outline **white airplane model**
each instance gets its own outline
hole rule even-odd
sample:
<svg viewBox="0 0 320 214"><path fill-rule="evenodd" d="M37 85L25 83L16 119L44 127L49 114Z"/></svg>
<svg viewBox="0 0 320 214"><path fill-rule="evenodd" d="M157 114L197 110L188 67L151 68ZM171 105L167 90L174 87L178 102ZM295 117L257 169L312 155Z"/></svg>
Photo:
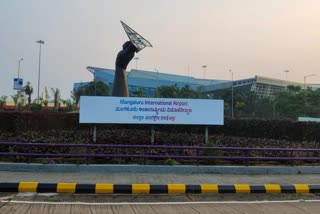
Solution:
<svg viewBox="0 0 320 214"><path fill-rule="evenodd" d="M134 45L137 49L137 53L138 52L144 48L147 47L152 47L151 43L140 35L127 25L124 22L120 21L126 33L130 40Z"/></svg>

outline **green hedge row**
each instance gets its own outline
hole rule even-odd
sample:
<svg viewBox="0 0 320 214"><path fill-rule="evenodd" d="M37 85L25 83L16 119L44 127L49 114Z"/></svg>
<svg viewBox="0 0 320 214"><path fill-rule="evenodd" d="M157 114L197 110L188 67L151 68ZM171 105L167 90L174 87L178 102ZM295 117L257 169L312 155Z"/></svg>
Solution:
<svg viewBox="0 0 320 214"><path fill-rule="evenodd" d="M291 141L320 141L320 123L306 122L301 122L286 120L269 120L247 119L235 119L225 118L225 125L221 126L209 126L209 134L245 137L260 138L279 139ZM79 124L79 114L75 113L50 113L46 112L36 113L10 112L0 112L0 132L10 132L15 133L23 131L38 131L61 130L89 130L92 125ZM204 126L184 125L155 125L155 131L177 133L193 133L197 134L204 133ZM97 125L98 129L111 130L121 129L138 130L150 130L151 126L149 125L125 125L127 124L117 125L112 124L110 125Z"/></svg>

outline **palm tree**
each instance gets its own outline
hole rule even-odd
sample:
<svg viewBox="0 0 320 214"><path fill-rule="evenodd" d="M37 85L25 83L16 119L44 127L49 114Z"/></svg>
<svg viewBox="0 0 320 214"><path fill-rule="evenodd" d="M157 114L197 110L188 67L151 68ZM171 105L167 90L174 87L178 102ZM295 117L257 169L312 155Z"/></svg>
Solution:
<svg viewBox="0 0 320 214"><path fill-rule="evenodd" d="M31 82L27 82L26 86L24 86L23 91L26 92L24 93L28 95L28 106L30 109L31 100L31 96L33 92L33 88L30 83Z"/></svg>
<svg viewBox="0 0 320 214"><path fill-rule="evenodd" d="M48 105L48 100L43 100L42 103L46 108Z"/></svg>
<svg viewBox="0 0 320 214"><path fill-rule="evenodd" d="M21 96L21 92L19 91L18 90L17 94L11 95L11 97L15 105L16 109L16 112L18 110L18 106Z"/></svg>
<svg viewBox="0 0 320 214"><path fill-rule="evenodd" d="M6 104L6 101L8 97L6 96L1 96L0 101L0 109L3 109Z"/></svg>
<svg viewBox="0 0 320 214"><path fill-rule="evenodd" d="M57 87L56 89L52 88L51 87L52 94L53 92L54 102L54 110L57 111L58 111L58 107L60 99L60 91Z"/></svg>

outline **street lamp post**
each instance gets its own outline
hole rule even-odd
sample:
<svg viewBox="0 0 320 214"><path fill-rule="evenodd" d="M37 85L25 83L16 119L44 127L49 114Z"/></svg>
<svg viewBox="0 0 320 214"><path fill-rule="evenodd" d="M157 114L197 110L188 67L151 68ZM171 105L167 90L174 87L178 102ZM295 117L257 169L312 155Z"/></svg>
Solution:
<svg viewBox="0 0 320 214"><path fill-rule="evenodd" d="M316 74L312 74L310 75L304 76L304 90L306 87L306 80L307 78L312 76L316 76Z"/></svg>
<svg viewBox="0 0 320 214"><path fill-rule="evenodd" d="M96 79L96 75L94 70L93 76L94 74L94 78L95 90L95 97L97 94L97 90Z"/></svg>
<svg viewBox="0 0 320 214"><path fill-rule="evenodd" d="M136 62L136 70L138 70L138 63L139 57L135 57L134 59Z"/></svg>
<svg viewBox="0 0 320 214"><path fill-rule="evenodd" d="M204 74L204 79L206 79L205 75L206 71L207 65L204 65L202 66Z"/></svg>
<svg viewBox="0 0 320 214"><path fill-rule="evenodd" d="M37 98L37 102L39 102L39 98L40 84L40 73L41 57L41 45L45 43L44 42L43 40L39 40L35 42L39 44L39 59L38 74L38 89Z"/></svg>
<svg viewBox="0 0 320 214"><path fill-rule="evenodd" d="M276 117L276 100L274 96L273 101L273 118L275 121Z"/></svg>
<svg viewBox="0 0 320 214"><path fill-rule="evenodd" d="M283 71L285 72L286 76L286 82L287 80L287 76L290 71L288 70Z"/></svg>
<svg viewBox="0 0 320 214"><path fill-rule="evenodd" d="M23 59L22 57L18 62L18 80L20 76L20 64Z"/></svg>
<svg viewBox="0 0 320 214"><path fill-rule="evenodd" d="M159 96L159 90L158 92L159 84L158 71L158 69L154 69L157 73L157 89L156 93L157 99Z"/></svg>
<svg viewBox="0 0 320 214"><path fill-rule="evenodd" d="M232 113L232 119L234 116L234 108L233 110L234 106L234 97L233 82L233 71L232 70L228 70L231 72L232 78L232 83L231 87L232 91L232 103L231 107L232 111L231 109Z"/></svg>

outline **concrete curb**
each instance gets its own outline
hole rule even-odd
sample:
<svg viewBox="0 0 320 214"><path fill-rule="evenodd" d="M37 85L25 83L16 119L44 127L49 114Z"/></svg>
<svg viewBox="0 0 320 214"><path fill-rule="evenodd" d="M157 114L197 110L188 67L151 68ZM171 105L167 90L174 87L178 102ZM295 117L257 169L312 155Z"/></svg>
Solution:
<svg viewBox="0 0 320 214"><path fill-rule="evenodd" d="M204 194L227 193L300 193L298 194L307 193L320 193L320 185L296 184L289 185L271 184L258 185L240 184L229 185L207 184L189 185L191 184L170 184L164 185L142 184L118 184L104 183L88 184L66 183L49 183L27 182L21 182L17 183L0 183L0 192L26 192L49 193L85 193L108 194Z"/></svg>
<svg viewBox="0 0 320 214"><path fill-rule="evenodd" d="M195 166L181 165L175 166L153 165L87 165L65 164L41 164L11 163L0 163L0 171L27 172L88 172L111 173L119 173L123 172L128 173L180 173L197 174L201 173L206 174L245 174L249 175L258 174L320 174L320 166Z"/></svg>

